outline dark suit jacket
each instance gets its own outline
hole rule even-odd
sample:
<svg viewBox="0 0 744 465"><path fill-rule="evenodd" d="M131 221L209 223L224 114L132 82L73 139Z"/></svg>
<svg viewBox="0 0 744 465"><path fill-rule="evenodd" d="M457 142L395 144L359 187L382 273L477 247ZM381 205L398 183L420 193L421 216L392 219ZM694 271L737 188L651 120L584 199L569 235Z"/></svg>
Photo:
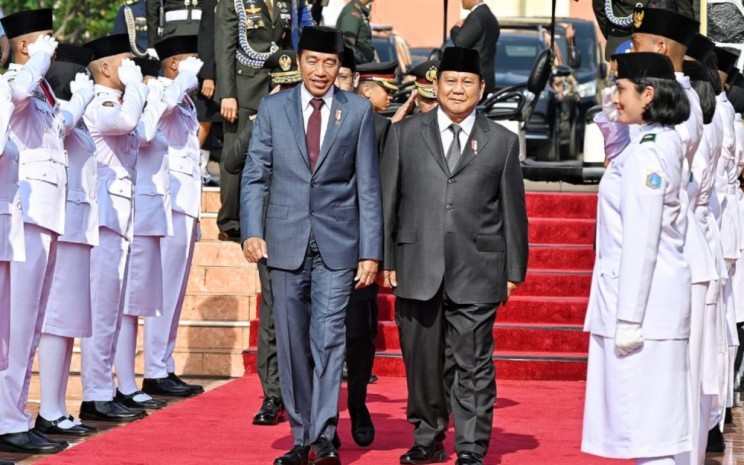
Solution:
<svg viewBox="0 0 744 465"><path fill-rule="evenodd" d="M398 285L395 291L396 296L424 301L432 298L443 283L450 298L457 303L494 303L506 300L506 281L522 282L526 274L528 251L524 185L518 156L519 146L516 135L479 114L459 163L450 175L444 158L436 110L413 116L392 125L381 163L385 235L384 269L396 269ZM473 150L473 139L477 145L477 152Z"/></svg>
<svg viewBox="0 0 744 465"><path fill-rule="evenodd" d="M241 239L264 237L268 248L268 266L285 270L297 270L304 260L311 230L325 265L332 270L355 269L360 259L380 260L382 256L382 216L378 156L375 145L373 115L370 103L359 96L336 89L328 123L315 170L310 169L301 105L301 84L293 89L267 96L262 100L252 134L245 168L243 172L241 194ZM264 222L263 205L268 198L268 205Z"/></svg>
<svg viewBox="0 0 744 465"><path fill-rule="evenodd" d="M199 57L204 63L199 75L200 79L216 79L216 65L214 55L215 23L215 13L217 2L216 0L202 0L202 18L199 26L198 53Z"/></svg>
<svg viewBox="0 0 744 465"><path fill-rule="evenodd" d="M374 113L375 135L378 151L380 156L381 156L385 146L386 141L391 125L391 120L377 113Z"/></svg>
<svg viewBox="0 0 744 465"><path fill-rule="evenodd" d="M231 148L223 151L222 159L226 171L231 174L236 175L241 174L245 165L253 127L253 122L249 119L246 123L246 125L239 134L237 139Z"/></svg>
<svg viewBox="0 0 744 465"><path fill-rule="evenodd" d="M455 46L475 49L479 52L483 76L486 84L485 90L486 94L493 92L495 84L495 71L494 64L496 53L496 46L500 33L500 29L498 21L487 5L483 4L469 13L461 27L453 27L450 34Z"/></svg>

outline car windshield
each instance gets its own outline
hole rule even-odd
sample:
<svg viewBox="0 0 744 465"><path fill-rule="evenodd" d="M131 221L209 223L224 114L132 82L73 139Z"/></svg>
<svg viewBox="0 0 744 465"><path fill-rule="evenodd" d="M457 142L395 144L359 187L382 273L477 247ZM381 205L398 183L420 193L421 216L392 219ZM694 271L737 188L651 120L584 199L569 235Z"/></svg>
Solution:
<svg viewBox="0 0 744 465"><path fill-rule="evenodd" d="M594 71L596 68L599 61L597 57L598 46L595 39L594 24L589 24L585 25L581 24L575 24L576 36L575 44L580 54L581 60L580 70L585 71Z"/></svg>
<svg viewBox="0 0 744 465"><path fill-rule="evenodd" d="M529 75L536 57L540 51L544 49L544 46L537 35L506 35L502 33L497 44L497 50L495 64L495 69L496 87L503 87L526 81Z"/></svg>
<svg viewBox="0 0 744 465"><path fill-rule="evenodd" d="M381 62L392 61L396 59L395 54L394 46L388 38L374 37L373 40L373 45Z"/></svg>

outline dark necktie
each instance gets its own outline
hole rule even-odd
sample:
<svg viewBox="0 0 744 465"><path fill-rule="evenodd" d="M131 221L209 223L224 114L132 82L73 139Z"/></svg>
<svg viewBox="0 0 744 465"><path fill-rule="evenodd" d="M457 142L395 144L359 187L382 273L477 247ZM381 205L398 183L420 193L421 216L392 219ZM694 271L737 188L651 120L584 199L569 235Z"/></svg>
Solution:
<svg viewBox="0 0 744 465"><path fill-rule="evenodd" d="M454 136L453 140L449 148L446 156L448 168L451 173L456 167L461 155L461 148L460 144L459 135L462 130L461 126L454 124L452 124L447 128L451 130Z"/></svg>
<svg viewBox="0 0 744 465"><path fill-rule="evenodd" d="M324 103L324 101L320 98L313 98L310 102L314 109L308 121L306 135L306 141L308 149L311 172L314 172L319 155L320 149L321 127L322 118L321 117L321 109Z"/></svg>
<svg viewBox="0 0 744 465"><path fill-rule="evenodd" d="M45 79L40 80L40 86L42 91L44 94L46 99L50 106L54 109L56 105L56 100L53 95Z"/></svg>

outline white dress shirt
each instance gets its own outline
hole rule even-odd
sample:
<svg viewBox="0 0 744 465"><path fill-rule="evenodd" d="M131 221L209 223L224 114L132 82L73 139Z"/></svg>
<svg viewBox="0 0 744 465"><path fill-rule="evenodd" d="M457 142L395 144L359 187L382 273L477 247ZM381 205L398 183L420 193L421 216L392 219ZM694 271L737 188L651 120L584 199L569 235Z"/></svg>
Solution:
<svg viewBox="0 0 744 465"><path fill-rule="evenodd" d="M325 103L321 109L321 122L320 143L320 147L322 147L330 115L331 107L333 102L334 86L333 86L321 97ZM301 89L301 101L305 132L306 134L309 119L314 110L311 101L314 97L307 89L303 83Z"/></svg>
<svg viewBox="0 0 744 465"><path fill-rule="evenodd" d="M455 124L451 120L443 111L440 107L437 110L437 119L440 131L441 141L442 139L443 152L446 157L453 140L453 132L449 128L450 124ZM475 123L476 112L474 109L473 112L464 119L459 125L462 129L459 134L459 138L461 153L462 153L469 138Z"/></svg>

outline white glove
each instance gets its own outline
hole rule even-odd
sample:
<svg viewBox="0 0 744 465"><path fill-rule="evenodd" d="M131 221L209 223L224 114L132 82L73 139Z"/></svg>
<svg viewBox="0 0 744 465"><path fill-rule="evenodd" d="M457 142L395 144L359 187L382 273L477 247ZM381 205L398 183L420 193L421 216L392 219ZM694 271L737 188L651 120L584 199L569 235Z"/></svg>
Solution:
<svg viewBox="0 0 744 465"><path fill-rule="evenodd" d="M54 38L50 36L42 35L37 38L36 41L28 45L28 52L30 57L38 53L42 53L50 58L54 55L58 45L58 42Z"/></svg>
<svg viewBox="0 0 744 465"><path fill-rule="evenodd" d="M93 93L94 89L94 82L90 79L86 73L77 73L75 78L76 79L70 82L70 89L72 94L76 94L80 92L88 92Z"/></svg>
<svg viewBox="0 0 744 465"><path fill-rule="evenodd" d="M618 112L616 106L612 101L612 96L616 91L616 87L614 84L613 86L607 87L602 91L602 104L603 112L608 121L612 122L616 122L618 119Z"/></svg>
<svg viewBox="0 0 744 465"><path fill-rule="evenodd" d="M12 92L9 84L3 75L0 75L0 102L10 102L12 97L11 92Z"/></svg>
<svg viewBox="0 0 744 465"><path fill-rule="evenodd" d="M147 84L149 91L147 98L147 102L161 102L165 91L165 87L163 83L156 79L150 79Z"/></svg>
<svg viewBox="0 0 744 465"><path fill-rule="evenodd" d="M197 88L198 84L198 80L197 75L203 64L202 61L195 57L190 57L179 62L178 69L179 70L178 75L175 80L177 81L180 88L186 93L188 93Z"/></svg>
<svg viewBox="0 0 744 465"><path fill-rule="evenodd" d="M190 73L196 76L199 72L204 64L202 60L194 56L193 56L180 61L178 65L178 70L179 74L184 73Z"/></svg>
<svg viewBox="0 0 744 465"><path fill-rule="evenodd" d="M140 68L135 64L133 60L128 58L123 60L118 70L119 78L122 84L126 87L135 84L140 84L143 80L143 76Z"/></svg>
<svg viewBox="0 0 744 465"><path fill-rule="evenodd" d="M618 320L616 324L615 341L615 352L620 357L624 357L641 348L644 342L640 323L634 323Z"/></svg>

